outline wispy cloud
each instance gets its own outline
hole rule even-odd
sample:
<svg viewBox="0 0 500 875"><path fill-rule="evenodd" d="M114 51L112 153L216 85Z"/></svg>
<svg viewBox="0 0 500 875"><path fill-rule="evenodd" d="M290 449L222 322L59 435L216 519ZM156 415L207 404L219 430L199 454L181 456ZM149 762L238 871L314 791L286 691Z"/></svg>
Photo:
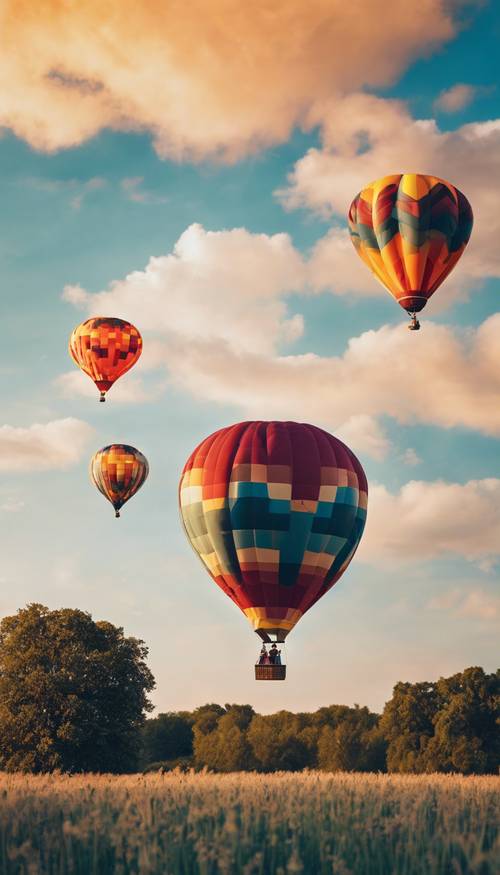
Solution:
<svg viewBox="0 0 500 875"><path fill-rule="evenodd" d="M19 427L4 425L0 427L0 470L7 472L15 471L22 472L67 468L79 462L93 433L92 427L84 421L73 418L65 418L42 424L37 423L27 427Z"/></svg>
<svg viewBox="0 0 500 875"><path fill-rule="evenodd" d="M112 386L112 397L113 403L122 404L134 404L154 401L164 393L167 383L167 379L161 379L146 385L141 377L129 373L125 379L119 380ZM54 384L59 393L65 398L74 399L82 397L96 400L98 396L95 386L88 376L77 370L73 370L60 375L54 380Z"/></svg>
<svg viewBox="0 0 500 875"><path fill-rule="evenodd" d="M142 187L144 181L144 177L129 177L121 180L121 187L125 193L128 200L145 205L157 205L166 203L168 198L146 189Z"/></svg>
<svg viewBox="0 0 500 875"><path fill-rule="evenodd" d="M451 87L440 92L433 105L435 111L449 114L460 111L468 107L474 100L488 95L495 91L496 86L474 85L463 83L459 83Z"/></svg>
<svg viewBox="0 0 500 875"><path fill-rule="evenodd" d="M441 91L439 95L434 102L434 110L447 113L452 113L460 111L472 103L478 91L476 86L461 83L453 86L445 90Z"/></svg>
<svg viewBox="0 0 500 875"><path fill-rule="evenodd" d="M80 209L84 201L90 193L100 190L105 187L107 184L106 180L100 177L95 177L80 185L80 191L71 199L70 203L73 209L78 210Z"/></svg>
<svg viewBox="0 0 500 875"><path fill-rule="evenodd" d="M66 193L71 196L68 201L71 207L75 210L79 210L87 197L93 192L98 191L106 187L108 183L106 179L102 177L96 176L85 180L75 179L77 178L64 179L37 177L27 177L23 180L23 184L36 190L42 192L49 194Z"/></svg>
<svg viewBox="0 0 500 875"><path fill-rule="evenodd" d="M404 452L400 457L403 463L411 467L415 466L421 463L422 459L421 459L413 448L409 447Z"/></svg>
<svg viewBox="0 0 500 875"><path fill-rule="evenodd" d="M430 610L445 611L457 617L469 619L477 619L487 621L495 621L500 619L500 596L486 591L480 588L470 589L455 588L433 598L429 601L427 606Z"/></svg>

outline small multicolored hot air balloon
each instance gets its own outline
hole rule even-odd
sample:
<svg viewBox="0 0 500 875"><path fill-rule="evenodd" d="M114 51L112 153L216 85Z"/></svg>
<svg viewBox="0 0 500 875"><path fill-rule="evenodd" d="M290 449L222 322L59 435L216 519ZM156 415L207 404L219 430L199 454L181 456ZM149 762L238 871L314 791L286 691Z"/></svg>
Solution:
<svg viewBox="0 0 500 875"><path fill-rule="evenodd" d="M92 458L90 464L90 474L92 482L114 507L116 518L120 517L120 508L138 491L145 481L149 472L149 466L146 457L138 450L131 446L123 444L113 444L100 449Z"/></svg>
<svg viewBox="0 0 500 875"><path fill-rule="evenodd" d="M291 422L257 422L240 423L217 431L202 442L186 461L179 485L179 500L182 519L187 536L212 578L243 612L264 642L282 642L298 621L339 579L352 559L363 533L367 504L367 481L359 460L341 441L316 426ZM284 679L284 672L271 671L285 666L260 666L255 667L257 679Z"/></svg>
<svg viewBox="0 0 500 875"><path fill-rule="evenodd" d="M383 177L364 188L352 202L348 217L351 239L358 254L388 291L411 316L410 330L418 330L420 325L416 317L459 260L471 235L473 220L472 209L466 197L451 184L437 177L420 174L398 174Z"/></svg>
<svg viewBox="0 0 500 875"><path fill-rule="evenodd" d="M69 343L69 352L76 364L93 380L100 392L100 401L105 402L105 394L117 379L130 370L140 357L142 350L142 338L137 328L127 321L114 317L95 317L87 320L73 330Z"/></svg>

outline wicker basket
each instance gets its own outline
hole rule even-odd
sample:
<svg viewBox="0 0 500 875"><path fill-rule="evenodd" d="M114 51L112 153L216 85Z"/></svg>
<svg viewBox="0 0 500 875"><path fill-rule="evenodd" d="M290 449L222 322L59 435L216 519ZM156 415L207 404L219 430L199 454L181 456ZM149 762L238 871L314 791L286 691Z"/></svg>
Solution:
<svg viewBox="0 0 500 875"><path fill-rule="evenodd" d="M286 680L286 665L264 665L255 665L255 680Z"/></svg>

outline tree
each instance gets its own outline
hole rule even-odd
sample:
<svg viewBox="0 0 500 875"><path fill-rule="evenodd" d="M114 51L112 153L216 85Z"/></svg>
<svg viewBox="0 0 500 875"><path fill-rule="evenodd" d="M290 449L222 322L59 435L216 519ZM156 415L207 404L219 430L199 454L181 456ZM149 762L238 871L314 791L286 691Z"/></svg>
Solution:
<svg viewBox="0 0 500 875"><path fill-rule="evenodd" d="M301 737L301 732L304 728L298 715L286 711L282 711L272 715L256 715L252 721L248 731L248 736L258 768L263 771L269 772L281 770L297 771L311 766L315 757L312 753L307 739Z"/></svg>
<svg viewBox="0 0 500 875"><path fill-rule="evenodd" d="M378 715L370 712L368 708L356 706L355 708L346 708L343 715L340 719L336 719L333 725L326 723L323 727L318 743L318 763L320 768L327 771L378 771L385 770L385 741L378 727Z"/></svg>
<svg viewBox="0 0 500 875"><path fill-rule="evenodd" d="M449 678L441 678L437 683L396 684L392 698L387 704L380 724L388 742L387 762L389 771L410 772L459 772L464 774L497 772L500 759L500 735L498 729L500 718L500 670L487 676L481 668L471 667Z"/></svg>
<svg viewBox="0 0 500 875"><path fill-rule="evenodd" d="M387 754L387 767L389 772L427 772L428 745L434 733L434 720L439 707L439 698L435 684L425 682L413 684L399 682L394 688L392 697L386 704L381 720L380 727L388 743Z"/></svg>
<svg viewBox="0 0 500 875"><path fill-rule="evenodd" d="M10 771L21 770L38 772L59 769L66 771L120 772L133 770L136 766L140 740L139 733L147 712L153 708L146 695L154 688L154 679L145 661L148 651L142 640L124 636L123 629L104 621L95 622L88 613L72 609L50 610L41 604L30 604L15 615L4 618L0 624L0 768Z"/></svg>
<svg viewBox="0 0 500 875"><path fill-rule="evenodd" d="M435 770L468 774L497 773L500 762L500 671L487 675L480 667L472 667L447 679L441 677L436 686L440 701L440 707L435 719L434 736L429 744L429 770Z"/></svg>
<svg viewBox="0 0 500 875"><path fill-rule="evenodd" d="M160 714L155 718L146 720L141 733L142 740L141 753L141 764L143 768L153 763L162 763L192 756L193 752L193 716L188 712L181 712L175 713L170 712Z"/></svg>
<svg viewBox="0 0 500 875"><path fill-rule="evenodd" d="M247 737L247 730L254 715L252 707L248 705L226 705L224 713L218 716L215 728L209 720L209 715L215 716L215 710L205 711L195 724L194 729L194 751L196 765L220 772L228 772L250 770L256 767L251 747Z"/></svg>

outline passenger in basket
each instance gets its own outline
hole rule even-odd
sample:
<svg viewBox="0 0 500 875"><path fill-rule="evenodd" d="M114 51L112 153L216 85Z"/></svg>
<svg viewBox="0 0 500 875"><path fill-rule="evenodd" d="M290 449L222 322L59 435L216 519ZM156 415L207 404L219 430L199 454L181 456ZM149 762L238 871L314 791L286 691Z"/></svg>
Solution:
<svg viewBox="0 0 500 875"><path fill-rule="evenodd" d="M259 657L259 665L262 665L269 664L269 656L266 649L265 644L263 644L262 647Z"/></svg>
<svg viewBox="0 0 500 875"><path fill-rule="evenodd" d="M277 664L277 658L279 655L279 651L278 651L276 643L273 643L269 653L270 664Z"/></svg>

